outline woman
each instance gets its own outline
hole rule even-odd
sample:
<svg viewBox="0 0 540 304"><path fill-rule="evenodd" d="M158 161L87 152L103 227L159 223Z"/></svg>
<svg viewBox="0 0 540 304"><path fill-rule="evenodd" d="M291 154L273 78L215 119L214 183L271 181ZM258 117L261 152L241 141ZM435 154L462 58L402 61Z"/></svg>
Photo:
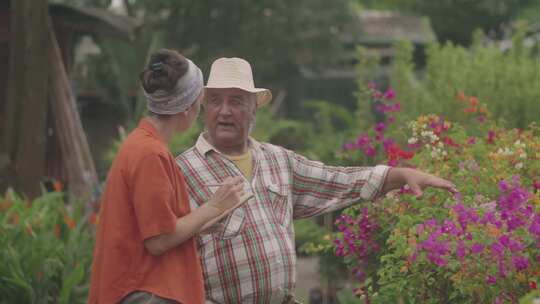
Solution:
<svg viewBox="0 0 540 304"><path fill-rule="evenodd" d="M149 113L122 144L109 172L101 205L99 225L96 236L89 303L204 303L204 290L202 272L193 236L235 208L242 193L242 178L230 178L221 186L207 203L191 212L189 206L185 183L181 172L167 146L172 136L189 129L197 117L203 95L203 80L201 71L197 66L177 52L164 49L152 55L147 67L140 75L140 80L146 96Z"/></svg>

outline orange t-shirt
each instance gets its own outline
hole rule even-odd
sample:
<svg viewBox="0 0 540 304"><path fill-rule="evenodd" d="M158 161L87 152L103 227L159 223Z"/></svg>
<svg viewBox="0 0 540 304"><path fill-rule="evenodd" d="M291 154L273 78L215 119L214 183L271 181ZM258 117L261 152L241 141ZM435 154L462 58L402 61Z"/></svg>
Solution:
<svg viewBox="0 0 540 304"><path fill-rule="evenodd" d="M122 145L108 175L100 209L100 219L95 242L89 300L90 304L103 304L116 303L131 292L138 290L150 292L164 298L171 299L181 303L204 303L204 286L201 267L194 238L190 239L159 256L152 256L144 246L144 240L157 235L174 232L177 218L190 212L184 178L172 155L154 127L149 121L143 119L135 130L126 139Z"/></svg>

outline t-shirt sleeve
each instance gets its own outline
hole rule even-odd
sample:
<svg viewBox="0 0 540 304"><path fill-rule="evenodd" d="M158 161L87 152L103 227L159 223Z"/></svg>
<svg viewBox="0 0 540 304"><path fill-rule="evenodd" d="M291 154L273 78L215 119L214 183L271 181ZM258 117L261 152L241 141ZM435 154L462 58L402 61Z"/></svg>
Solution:
<svg viewBox="0 0 540 304"><path fill-rule="evenodd" d="M174 232L177 218L173 211L172 207L175 199L174 190L172 185L171 178L167 170L167 162L166 157L156 154L146 156L139 161L133 171L133 205L136 218L143 240L162 234Z"/></svg>

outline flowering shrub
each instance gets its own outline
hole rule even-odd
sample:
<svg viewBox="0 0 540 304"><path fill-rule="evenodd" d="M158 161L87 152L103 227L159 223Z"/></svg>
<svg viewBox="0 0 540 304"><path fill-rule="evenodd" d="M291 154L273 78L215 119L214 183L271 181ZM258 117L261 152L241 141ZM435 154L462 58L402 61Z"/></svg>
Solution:
<svg viewBox="0 0 540 304"><path fill-rule="evenodd" d="M3 303L86 303L90 263L91 265L93 239L88 227L92 227L96 220L95 215L90 215L86 220L83 216L83 208L82 204L70 211L64 205L62 193L58 192L49 193L31 202L23 199L8 191L5 196L0 198L0 295Z"/></svg>
<svg viewBox="0 0 540 304"><path fill-rule="evenodd" d="M392 166L399 165L412 166L453 181L461 192L455 195L439 190L426 190L422 199L417 199L405 188L388 194L373 204L364 204L348 209L336 222L338 231L335 243L335 253L346 261L359 283L357 294L374 303L392 303L398 301L428 303L515 303L530 291L535 291L539 283L540 265L540 146L539 129L533 125L528 130L508 130L499 128L490 122L487 108L476 98L457 93L456 107L462 106L471 123L463 126L451 123L436 115L423 115L403 128L394 124L386 124L384 128L376 126L370 134L361 134L353 145L345 144L341 156L352 162L362 163L366 158L385 159ZM393 127L399 132L393 134L408 134L400 144L389 137ZM374 154L365 149L366 144L371 144L380 154Z"/></svg>

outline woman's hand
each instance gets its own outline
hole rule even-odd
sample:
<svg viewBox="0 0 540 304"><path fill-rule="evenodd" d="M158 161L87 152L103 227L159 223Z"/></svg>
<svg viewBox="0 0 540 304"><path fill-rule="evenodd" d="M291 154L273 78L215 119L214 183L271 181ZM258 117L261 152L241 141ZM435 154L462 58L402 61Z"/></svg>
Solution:
<svg viewBox="0 0 540 304"><path fill-rule="evenodd" d="M218 215L225 213L237 207L237 205L240 201L240 197L244 194L243 189L243 179L239 176L231 178L232 177L227 178L216 192L215 192L207 203L207 206L214 209L218 212Z"/></svg>

